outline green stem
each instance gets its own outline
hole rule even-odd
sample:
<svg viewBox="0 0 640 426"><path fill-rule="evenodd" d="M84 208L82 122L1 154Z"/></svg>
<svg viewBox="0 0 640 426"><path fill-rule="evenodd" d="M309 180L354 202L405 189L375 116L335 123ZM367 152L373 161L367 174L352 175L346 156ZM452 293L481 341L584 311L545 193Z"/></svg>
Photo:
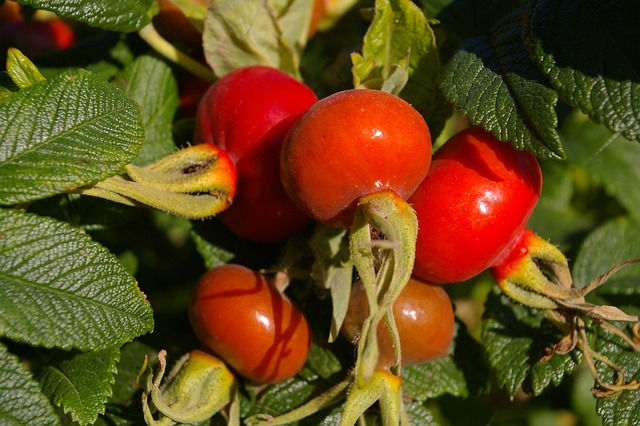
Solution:
<svg viewBox="0 0 640 426"><path fill-rule="evenodd" d="M356 382L362 387L371 378L378 361L377 330L378 324L392 310L393 304L411 277L415 255L415 247L417 236L417 219L413 210L404 200L392 191L384 191L360 198L353 225L350 231L350 250L352 259L365 289L369 306L369 315L364 322L358 347L358 353L356 361ZM400 344L396 327L392 324L390 331L395 343ZM382 234L383 239L372 239L372 228ZM401 364L401 353L399 349L396 353L396 370ZM392 313L388 318L393 321Z"/></svg>
<svg viewBox="0 0 640 426"><path fill-rule="evenodd" d="M343 399L349 386L352 382L352 377L350 374L347 378L320 395L297 408L285 414L275 417L264 414L255 415L245 419L245 424L251 426L272 426L283 425L298 421L311 415L322 409L330 406Z"/></svg>
<svg viewBox="0 0 640 426"><path fill-rule="evenodd" d="M362 387L355 385L350 388L341 419L340 426L350 426L355 425L368 408L372 406L376 401L380 403L382 422L383 426L387 426L408 425L407 416L406 412L402 403L402 378L394 375L384 370L376 370L369 381Z"/></svg>
<svg viewBox="0 0 640 426"><path fill-rule="evenodd" d="M216 81L216 77L210 68L197 61L178 49L159 34L151 22L139 31L140 37L148 43L152 48L165 57L183 68L204 80L212 83Z"/></svg>

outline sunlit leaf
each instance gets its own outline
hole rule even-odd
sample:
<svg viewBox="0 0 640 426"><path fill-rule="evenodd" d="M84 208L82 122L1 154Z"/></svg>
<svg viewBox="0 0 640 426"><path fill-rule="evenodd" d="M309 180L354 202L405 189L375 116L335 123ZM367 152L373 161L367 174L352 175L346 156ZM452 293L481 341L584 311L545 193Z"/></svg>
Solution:
<svg viewBox="0 0 640 426"><path fill-rule="evenodd" d="M6 102L0 104L0 205L9 205L43 198L97 182L120 171L123 166L135 158L144 138L140 108L120 90L90 72L81 70L73 72L65 72L44 82L31 85L10 96Z"/></svg>
<svg viewBox="0 0 640 426"><path fill-rule="evenodd" d="M116 1L108 0L18 0L18 2L39 9L49 10L62 17L70 18L103 29L124 32L132 32L141 28L152 20L150 10L153 0L120 0Z"/></svg>
<svg viewBox="0 0 640 426"><path fill-rule="evenodd" d="M95 350L119 345L153 329L152 311L144 296L138 288L137 283L108 251L93 241L83 232L55 220L13 210L0 210L0 315L0 335L28 344L67 349Z"/></svg>
<svg viewBox="0 0 640 426"><path fill-rule="evenodd" d="M203 34L203 42L205 58L218 78L230 71L243 66L258 65L270 66L284 71L294 76L299 77L298 65L299 59L294 48L286 42L274 11L265 0L217 0L211 2L205 22L205 26Z"/></svg>

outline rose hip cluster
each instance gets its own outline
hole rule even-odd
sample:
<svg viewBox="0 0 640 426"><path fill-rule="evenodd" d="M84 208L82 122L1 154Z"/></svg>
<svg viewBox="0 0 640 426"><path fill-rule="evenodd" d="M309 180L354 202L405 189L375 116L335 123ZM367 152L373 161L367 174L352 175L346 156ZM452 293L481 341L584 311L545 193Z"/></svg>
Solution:
<svg viewBox="0 0 640 426"><path fill-rule="evenodd" d="M238 193L232 205L218 217L237 236L258 243L284 241L316 221L330 227L351 228L359 202L372 194L388 193L407 202L414 210L418 225L413 275L392 307L402 352L402 365L421 363L445 355L454 335L454 313L451 301L441 284L463 281L500 264L527 234L525 225L540 196L542 177L536 158L478 128L469 128L455 135L433 155L429 130L421 114L399 97L378 90L356 89L342 91L318 100L311 88L278 70L258 65L232 71L208 89L198 107L195 142L213 144L227 151L238 169ZM222 265L207 272L198 283L188 313L195 334L202 343L244 377L263 383L274 383L294 376L306 362L311 342L310 326L301 311L292 304L274 279L238 265ZM342 332L347 339L356 340L370 309L362 283L354 283ZM379 354L377 369L387 370L395 363L394 344L383 321L377 327Z"/></svg>

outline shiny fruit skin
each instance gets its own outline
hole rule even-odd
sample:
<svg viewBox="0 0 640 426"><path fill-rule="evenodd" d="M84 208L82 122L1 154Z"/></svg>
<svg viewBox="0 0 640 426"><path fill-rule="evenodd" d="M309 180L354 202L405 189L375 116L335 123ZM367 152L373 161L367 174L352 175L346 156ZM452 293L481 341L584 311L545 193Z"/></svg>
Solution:
<svg viewBox="0 0 640 426"><path fill-rule="evenodd" d="M280 150L285 136L295 121L312 105L317 101L317 97L309 87L277 69L263 66L251 66L234 70L223 77L208 89L197 108L195 143L212 143L227 151L238 169L238 194L232 206L218 217L234 234L254 242L267 243L283 241L308 226L310 222L309 217L299 210L286 194L279 177Z"/></svg>
<svg viewBox="0 0 640 426"><path fill-rule="evenodd" d="M450 298L442 287L424 282L413 277L409 281L393 305L393 311L400 338L403 367L429 361L445 355L453 339L455 324L454 310ZM341 331L344 336L352 342L360 332L363 324L368 314L368 304L363 285L359 281L352 288L347 315ZM379 351L378 368L387 369L394 364L395 360L393 341L385 324L381 322L378 326L377 334Z"/></svg>
<svg viewBox="0 0 640 426"><path fill-rule="evenodd" d="M189 305L189 320L194 334L203 345L220 358L242 376L259 383L277 383L293 376L304 366L309 353L311 341L311 332L306 318L265 276L241 265L226 264L214 268L205 273L198 282Z"/></svg>
<svg viewBox="0 0 640 426"><path fill-rule="evenodd" d="M360 197L389 189L405 199L411 195L426 175L431 159L431 140L428 127L422 116L409 104L397 96L377 90L365 89L352 89L335 93L319 101L308 110L292 128L282 148L281 177L288 194L299 207L315 220L330 226L348 227L352 224L355 207Z"/></svg>
<svg viewBox="0 0 640 426"><path fill-rule="evenodd" d="M539 199L542 183L541 169L532 153L517 150L510 143L499 141L490 133L476 127L472 127L457 133L435 153L428 175L409 200L417 214L419 226L414 274L429 282L442 283L460 282L471 278L494 264L503 253L508 251L524 228Z"/></svg>

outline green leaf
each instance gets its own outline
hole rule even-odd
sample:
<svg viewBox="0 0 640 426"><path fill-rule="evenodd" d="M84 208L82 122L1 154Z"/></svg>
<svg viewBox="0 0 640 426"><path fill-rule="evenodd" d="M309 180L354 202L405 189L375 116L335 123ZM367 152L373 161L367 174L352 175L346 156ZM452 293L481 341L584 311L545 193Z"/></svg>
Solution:
<svg viewBox="0 0 640 426"><path fill-rule="evenodd" d="M313 342L306 366L323 379L328 379L340 371L342 367L335 355L328 347L318 345Z"/></svg>
<svg viewBox="0 0 640 426"><path fill-rule="evenodd" d="M431 398L435 398L444 394L449 394L455 396L467 397L468 393L463 373L458 368L455 364L452 357L448 356L434 360L429 362L407 367L403 369L403 389L405 394L418 401L425 401Z"/></svg>
<svg viewBox="0 0 640 426"><path fill-rule="evenodd" d="M546 354L546 349L551 348L562 339L561 333L550 322L545 321L542 313L521 305L517 305L505 296L496 288L489 296L486 303L482 326L482 335L489 362L495 372L499 385L504 388L513 396L521 389L537 396L551 384L558 386L565 376L573 372L578 364L580 356L576 351L563 355L556 353L546 362L540 362Z"/></svg>
<svg viewBox="0 0 640 426"><path fill-rule="evenodd" d="M640 55L636 43L640 38L640 7L636 0L621 0L597 2L582 0L536 0L529 3L524 34L525 41L540 69L544 71L551 84L571 105L579 108L597 123L602 123L613 132L619 132L629 140L640 140L640 81L637 76L640 71Z"/></svg>
<svg viewBox="0 0 640 426"><path fill-rule="evenodd" d="M481 348L477 341L471 337L463 324L458 323L454 343L450 349L452 355L436 359L429 362L404 368L402 372L404 393L412 399L419 401L426 401L447 394L458 397L467 398L472 394L479 394L481 389L486 389L488 371Z"/></svg>
<svg viewBox="0 0 640 426"><path fill-rule="evenodd" d="M392 77L397 75L398 69L407 68L409 79L401 86L398 94L426 116L433 138L439 134L450 111L439 90L438 85L442 67L434 33L422 11L410 0L377 0L374 18L364 38L362 56L356 55L352 56L355 87L360 85L379 89ZM406 67L398 66L403 62L408 62Z"/></svg>
<svg viewBox="0 0 640 426"><path fill-rule="evenodd" d="M151 21L150 9L154 0L120 0L116 1L108 0L18 0L18 2L38 9L49 10L62 17L69 18L100 28L120 32L132 32L138 30Z"/></svg>
<svg viewBox="0 0 640 426"><path fill-rule="evenodd" d="M115 378L113 389L113 394L109 400L109 404L122 404L130 402L138 390L140 389L136 382L136 380L140 372L141 367L146 355L150 360L156 358L158 351L146 344L137 340L132 342L127 343L120 348L120 355L117 367L118 373Z"/></svg>
<svg viewBox="0 0 640 426"><path fill-rule="evenodd" d="M4 345L0 344L0 383L3 383L0 387L0 423L6 426L35 425L48 426L61 424L50 403L41 391L38 383L20 360L14 355L10 353Z"/></svg>
<svg viewBox="0 0 640 426"><path fill-rule="evenodd" d="M526 0L502 0L498 1L476 0L431 0L423 2L422 7L426 15L436 20L440 24L460 38L468 38L479 35L486 34L487 29L491 27L493 23L522 6L526 4Z"/></svg>
<svg viewBox="0 0 640 426"><path fill-rule="evenodd" d="M298 61L306 45L308 37L308 31L310 24L315 0L269 0L269 4L271 4L274 10L278 25L282 32L282 36L288 46L292 46Z"/></svg>
<svg viewBox="0 0 640 426"><path fill-rule="evenodd" d="M435 37L425 17L419 8L409 0L376 0L376 5L374 18L364 38L362 57L366 60L372 60L376 70L375 76L379 79L384 80L391 74L392 66L405 57L409 57L409 70L412 75L421 64L430 74L433 78L437 77L439 65L439 59L435 43ZM367 76L361 76L360 81L367 86Z"/></svg>
<svg viewBox="0 0 640 426"><path fill-rule="evenodd" d="M527 224L535 233L561 247L566 244L578 233L587 231L593 224L586 212L577 208L573 204L576 193L571 169L565 162L551 161L545 161L540 164L544 180L542 191L539 201Z"/></svg>
<svg viewBox="0 0 640 426"><path fill-rule="evenodd" d="M205 237L198 229L193 229L190 234L192 240L198 253L202 256L206 268L210 269L217 266L231 262L235 256L232 252L218 246Z"/></svg>
<svg viewBox="0 0 640 426"><path fill-rule="evenodd" d="M74 421L82 425L91 424L95 422L99 414L104 414L106 401L112 394L112 388L117 370L116 365L120 356L119 348L108 348L99 351L81 352L75 352L60 354L60 359L53 363L42 368L39 375L43 393L48 396L53 403L62 408L65 413L69 413Z"/></svg>
<svg viewBox="0 0 640 426"><path fill-rule="evenodd" d="M139 290L136 282L107 250L91 240L88 235L62 222L14 210L0 210L0 319L0 336L34 345L67 349L96 350L119 345L153 329L152 311L144 296Z"/></svg>
<svg viewBox="0 0 640 426"><path fill-rule="evenodd" d="M579 250L573 267L572 274L576 287L582 287L620 263L628 260L640 258L640 223L625 217L621 217L604 223L587 236ZM640 293L640 288L638 284L640 280L640 265L630 265L615 273L597 290L598 294L616 295L621 296L625 299L629 296L636 296L636 304ZM631 299L625 301L631 304Z"/></svg>
<svg viewBox="0 0 640 426"><path fill-rule="evenodd" d="M563 127L564 144L570 161L585 169L591 178L598 182L627 209L627 211L640 221L640 193L637 189L640 185L640 145L615 135L605 128L594 123L580 112L571 115Z"/></svg>
<svg viewBox="0 0 640 426"><path fill-rule="evenodd" d="M141 55L133 63L126 67L123 74L119 80L126 94L138 103L142 109L142 116L145 132L145 141L133 163L140 166L146 165L174 152L176 147L173 140L172 127L174 116L179 106L178 89L176 80L170 67L163 61L153 56Z"/></svg>
<svg viewBox="0 0 640 426"><path fill-rule="evenodd" d="M602 422L604 426L636 425L640 423L640 389L635 389L622 392L616 396L597 398L596 407L597 412L602 416ZM595 349L602 355L619 366L623 372L626 381L636 380L640 382L640 352L630 350L620 337L599 329L599 333ZM604 383L614 383L617 377L612 369L601 363L595 363Z"/></svg>
<svg viewBox="0 0 640 426"><path fill-rule="evenodd" d="M435 419L433 414L428 408L421 404L414 401L412 401L405 404L405 408L407 412L409 419L409 424L413 426L438 426L439 424Z"/></svg>
<svg viewBox="0 0 640 426"><path fill-rule="evenodd" d="M260 394L259 400L252 404L251 411L248 415L268 412L271 416L285 413L301 405L312 397L318 389L314 383L295 377L282 382L268 387L265 391Z"/></svg>
<svg viewBox="0 0 640 426"><path fill-rule="evenodd" d="M217 77L221 77L230 71L243 66L258 65L272 66L299 78L299 58L293 47L286 42L274 11L265 0L217 0L211 3L205 22L205 26L203 34L203 43L205 58Z"/></svg>
<svg viewBox="0 0 640 426"><path fill-rule="evenodd" d="M24 55L17 48L9 48L7 55L7 72L14 83L14 84L20 88L24 88L34 84L39 83L46 80L45 79L36 66Z"/></svg>
<svg viewBox="0 0 640 426"><path fill-rule="evenodd" d="M8 205L31 201L64 192L72 191L78 187L94 183L117 173L136 156L144 137L139 107L114 86L86 71L80 70L75 72L65 72L45 82L32 85L15 93L0 106L0 205Z"/></svg>
<svg viewBox="0 0 640 426"><path fill-rule="evenodd" d="M555 91L546 86L544 79L528 56L521 39L521 16L516 14L509 17L495 25L487 36L480 36L467 40L454 55L446 67L441 84L444 95L464 114L468 116L472 124L481 126L492 133L501 140L509 140L517 149L525 149L542 158L566 158L556 129L558 122L554 107L557 102L557 95Z"/></svg>
<svg viewBox="0 0 640 426"><path fill-rule="evenodd" d="M312 250L314 259L311 270L311 276L317 286L330 291L332 304L332 321L330 329L329 342L335 341L338 337L348 309L354 265L349 258L349 247L346 229L333 228L318 224L309 243Z"/></svg>
<svg viewBox="0 0 640 426"><path fill-rule="evenodd" d="M137 383L138 377L146 355L150 361L156 359L158 351L147 345L137 340L123 345L120 349L120 359L117 366L118 373L115 377L115 381L112 388L113 395L109 398L104 415L99 416L96 424L108 426L123 425L131 425L131 420L132 412L141 415L142 411L138 403L140 395L140 388Z"/></svg>

